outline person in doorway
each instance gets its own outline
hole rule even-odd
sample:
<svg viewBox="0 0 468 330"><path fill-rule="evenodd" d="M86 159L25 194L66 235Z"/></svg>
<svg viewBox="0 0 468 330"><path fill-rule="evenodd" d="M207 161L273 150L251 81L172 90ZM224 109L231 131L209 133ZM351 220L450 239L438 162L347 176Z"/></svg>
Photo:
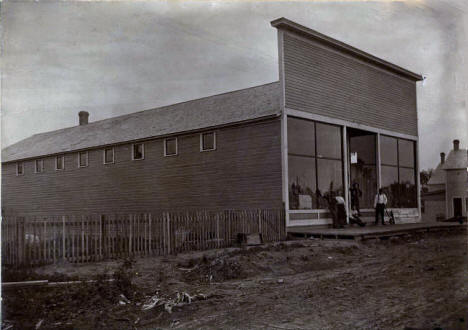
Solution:
<svg viewBox="0 0 468 330"><path fill-rule="evenodd" d="M353 182L351 189L350 187L351 203L351 207L352 209L357 211L358 216L361 216L359 203L359 199L362 195L362 191L361 191L358 183L357 182Z"/></svg>
<svg viewBox="0 0 468 330"><path fill-rule="evenodd" d="M387 202L387 197L383 191L384 190L380 188L377 195L376 194L374 202L375 214L375 226L376 224L377 226L379 217L381 217L382 225L385 225L384 218L385 209Z"/></svg>

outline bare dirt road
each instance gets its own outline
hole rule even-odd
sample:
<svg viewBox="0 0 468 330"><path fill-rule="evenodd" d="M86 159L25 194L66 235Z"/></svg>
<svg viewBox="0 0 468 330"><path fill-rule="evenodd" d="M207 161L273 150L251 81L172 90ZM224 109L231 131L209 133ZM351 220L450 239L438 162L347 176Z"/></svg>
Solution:
<svg viewBox="0 0 468 330"><path fill-rule="evenodd" d="M48 279L52 280L104 278L106 273L116 279L112 282L99 281L89 284L14 290L3 292L3 328L18 329L32 328L89 329L142 329L146 328L217 329L468 329L468 248L466 229L378 241L316 240L292 241L247 249L237 248L200 252L168 257L137 259L135 263L116 261L85 265L63 265L42 267L28 274L5 271L6 279Z"/></svg>

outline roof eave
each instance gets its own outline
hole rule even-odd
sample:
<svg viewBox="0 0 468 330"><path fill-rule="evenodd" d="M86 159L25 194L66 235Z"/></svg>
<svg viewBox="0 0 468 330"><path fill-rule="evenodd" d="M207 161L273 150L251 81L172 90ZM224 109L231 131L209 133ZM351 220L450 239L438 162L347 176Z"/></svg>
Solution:
<svg viewBox="0 0 468 330"><path fill-rule="evenodd" d="M423 80L422 75L410 71L365 52L338 40L332 38L306 27L282 17L271 21L271 25L276 28L292 32L321 43L357 58L361 60L385 69L414 81L419 81Z"/></svg>

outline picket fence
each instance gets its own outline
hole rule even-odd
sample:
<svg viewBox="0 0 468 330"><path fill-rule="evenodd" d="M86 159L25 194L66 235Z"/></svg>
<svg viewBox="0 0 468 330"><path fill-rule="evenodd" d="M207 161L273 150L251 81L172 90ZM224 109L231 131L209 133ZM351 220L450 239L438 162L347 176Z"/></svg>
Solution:
<svg viewBox="0 0 468 330"><path fill-rule="evenodd" d="M230 247L238 244L239 234L260 234L264 243L284 240L286 236L284 210L258 209L260 210L231 210L219 212L200 211L196 212L167 212L156 214L93 215L42 217L3 217L2 222L2 264L13 266L31 266L53 264L63 261L74 263L83 263L115 258L142 256L175 254L186 251Z"/></svg>

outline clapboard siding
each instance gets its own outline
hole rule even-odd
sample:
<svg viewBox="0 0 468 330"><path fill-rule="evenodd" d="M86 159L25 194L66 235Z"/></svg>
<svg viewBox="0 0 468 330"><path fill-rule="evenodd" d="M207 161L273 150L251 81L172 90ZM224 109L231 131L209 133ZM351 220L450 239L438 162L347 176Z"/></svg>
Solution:
<svg viewBox="0 0 468 330"><path fill-rule="evenodd" d="M288 108L340 119L374 127L416 136L418 132L417 127L416 88L415 82L409 80L360 61L321 45L312 40L304 40L285 31L283 49L285 93L285 106Z"/></svg>
<svg viewBox="0 0 468 330"><path fill-rule="evenodd" d="M65 155L65 171L54 171L55 157L44 158L44 173L34 174L33 160L25 162L25 175L16 177L16 163L10 163L3 166L2 189L3 210L7 214L24 214L43 215L81 213L106 213L137 212L165 210L259 208L277 208L282 206L281 158L280 141L280 119L275 119L252 124L216 129L217 151L200 152L200 138L198 133L182 135L178 136L178 156L164 157L163 139L157 139L145 142L145 160L131 161L131 144L115 146L115 163L103 165L103 148L89 150L89 166L84 168L78 168L77 153L69 153Z"/></svg>

